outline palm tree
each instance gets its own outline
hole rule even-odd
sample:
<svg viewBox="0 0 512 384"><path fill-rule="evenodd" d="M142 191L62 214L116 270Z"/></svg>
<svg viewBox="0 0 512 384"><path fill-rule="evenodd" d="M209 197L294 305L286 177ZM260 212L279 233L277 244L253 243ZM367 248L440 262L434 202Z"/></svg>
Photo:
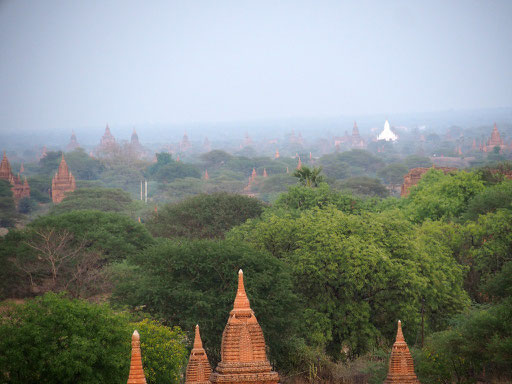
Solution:
<svg viewBox="0 0 512 384"><path fill-rule="evenodd" d="M293 175L298 178L300 183L305 186L310 187L317 187L320 183L324 181L324 176L320 174L323 168L317 167L310 168L306 166L301 166L301 168L296 169Z"/></svg>

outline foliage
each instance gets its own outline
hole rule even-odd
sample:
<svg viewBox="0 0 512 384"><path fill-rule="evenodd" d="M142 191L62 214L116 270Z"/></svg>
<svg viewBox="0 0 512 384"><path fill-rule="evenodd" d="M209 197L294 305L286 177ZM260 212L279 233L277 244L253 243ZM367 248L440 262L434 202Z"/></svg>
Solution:
<svg viewBox="0 0 512 384"><path fill-rule="evenodd" d="M344 179L350 177L367 175L368 174L374 174L383 164L382 160L369 152L364 150L354 149L353 150L341 153L322 156L320 162L326 175L329 177L337 179Z"/></svg>
<svg viewBox="0 0 512 384"><path fill-rule="evenodd" d="M405 165L394 163L380 169L377 174L386 184L397 185L402 184L404 175L406 175L409 169Z"/></svg>
<svg viewBox="0 0 512 384"><path fill-rule="evenodd" d="M30 300L20 305L5 305L1 312L0 325L0 373L2 382L26 384L35 383L126 383L129 364L129 343L130 337L126 318L116 314L104 306L93 305L81 300L69 300L54 294L47 294L36 299Z"/></svg>
<svg viewBox="0 0 512 384"><path fill-rule="evenodd" d="M217 168L223 165L234 157L230 154L221 150L213 150L209 152L202 154L200 157L206 167L212 169Z"/></svg>
<svg viewBox="0 0 512 384"><path fill-rule="evenodd" d="M183 367L186 365L188 352L185 346L185 335L179 327L170 328L162 325L156 321L147 319L143 319L142 321L130 324L140 333L140 339L144 371L146 378L148 384L179 384Z"/></svg>
<svg viewBox="0 0 512 384"><path fill-rule="evenodd" d="M365 177L355 177L347 179L342 181L337 184L341 189L349 191L356 195L367 196L387 197L389 194L389 192L383 184L377 179L363 176Z"/></svg>
<svg viewBox="0 0 512 384"><path fill-rule="evenodd" d="M463 220L476 220L478 216L489 212L493 212L501 208L512 209L512 180L506 180L501 183L487 187L468 202L467 208L463 215Z"/></svg>
<svg viewBox="0 0 512 384"><path fill-rule="evenodd" d="M362 201L361 199L352 195L338 192L332 189L326 183L322 183L316 188L307 188L300 186L290 187L287 193L281 194L273 206L276 209L284 209L289 211L298 210L307 210L317 207L321 208L329 205L333 205L344 212L351 213L356 213L360 212Z"/></svg>
<svg viewBox="0 0 512 384"><path fill-rule="evenodd" d="M302 167L294 171L293 175L299 179L299 183L307 187L318 187L319 184L323 182L324 178L320 173L322 172L322 167L316 167L310 168L306 166L302 166Z"/></svg>
<svg viewBox="0 0 512 384"><path fill-rule="evenodd" d="M51 201L49 192L51 187L51 177L44 175L36 175L28 178L28 183L30 187L30 192L31 198L38 202L43 203L47 203Z"/></svg>
<svg viewBox="0 0 512 384"><path fill-rule="evenodd" d="M484 185L478 173L461 171L454 174L444 174L444 172L439 170L432 169L424 174L416 186L411 187L409 196L406 200L406 205L405 209L410 219L416 222L421 222L427 219L437 220L444 219L456 219L466 211L470 200L475 196L484 190Z"/></svg>
<svg viewBox="0 0 512 384"><path fill-rule="evenodd" d="M17 217L16 209L13 197L12 196L11 186L9 182L4 180L0 180L0 227L10 227L14 226L15 220Z"/></svg>
<svg viewBox="0 0 512 384"><path fill-rule="evenodd" d="M229 313L232 307L237 285L237 271L243 267L246 290L253 309L263 329L266 341L270 351L270 358L281 368L286 369L293 356L293 335L297 333L297 323L299 316L297 299L291 291L291 278L285 264L264 252L258 251L247 245L230 241L194 240L174 240L163 239L155 245L129 259L129 265L118 270L118 281L114 295L116 301L128 304L133 307L143 306L150 313L160 316L173 324L178 324L183 329L192 331L195 324L199 322L203 341L209 357L214 363L219 361L221 336Z"/></svg>
<svg viewBox="0 0 512 384"><path fill-rule="evenodd" d="M424 349L415 354L415 365L420 381L425 384L434 383L469 383L478 381L493 382L506 382L501 380L512 376L512 367L510 363L512 356L512 332L509 326L512 322L512 301L508 300L492 307L477 307L455 318L453 324L449 329L434 334L428 338Z"/></svg>
<svg viewBox="0 0 512 384"><path fill-rule="evenodd" d="M325 343L328 351L333 357L340 358L339 345L348 346L350 356L366 352L378 344L378 340L383 336L391 339L394 334L394 323L388 320L399 318L408 322L407 332L413 333L418 330L421 298L425 299L427 328L437 329L442 326L445 318L463 308L467 302L467 297L462 288L462 269L452 257L449 248L439 241L424 234L394 211L377 214L347 215L331 206L321 210L317 209L302 212L299 218L284 215L268 214L260 221L251 221L231 231L228 238L244 240L288 262L294 273L295 291L304 301L306 306L304 323L309 329L309 343Z"/></svg>
<svg viewBox="0 0 512 384"><path fill-rule="evenodd" d="M68 165L70 170L77 180L95 180L100 178L102 172L105 168L104 166L98 159L90 157L82 148L78 148L73 151L65 154L65 160Z"/></svg>
<svg viewBox="0 0 512 384"><path fill-rule="evenodd" d="M170 154L162 152L156 154L157 158L157 163L148 167L147 172L148 176L153 178L160 182L167 183L171 182L177 179L189 177L199 178L201 177L201 173L196 166L177 161L173 161Z"/></svg>
<svg viewBox="0 0 512 384"><path fill-rule="evenodd" d="M40 159L39 163L39 167L38 174L48 176L51 178L57 171L62 158L62 151L49 151L46 155Z"/></svg>
<svg viewBox="0 0 512 384"><path fill-rule="evenodd" d="M223 193L215 193L210 195L203 194L186 199L178 203L164 206L147 221L147 227L154 236L167 237L214 238L222 238L229 229L244 222L249 218L257 217L262 213L263 205L260 201L250 197L239 195Z"/></svg>
<svg viewBox="0 0 512 384"><path fill-rule="evenodd" d="M51 214L61 214L76 210L99 210L105 212L122 212L127 211L132 200L129 194L120 189L94 188L85 188L83 189L79 189L71 193L68 193L62 202L52 208Z"/></svg>
<svg viewBox="0 0 512 384"><path fill-rule="evenodd" d="M410 169L414 168L423 167L427 168L432 166L432 161L427 157L415 155L409 155L404 159L404 163L407 168Z"/></svg>

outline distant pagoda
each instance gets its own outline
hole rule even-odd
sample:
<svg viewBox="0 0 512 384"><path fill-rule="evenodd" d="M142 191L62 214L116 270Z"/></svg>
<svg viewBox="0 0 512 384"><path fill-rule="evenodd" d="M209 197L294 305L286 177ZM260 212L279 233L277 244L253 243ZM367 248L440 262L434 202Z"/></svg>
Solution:
<svg viewBox="0 0 512 384"><path fill-rule="evenodd" d="M192 146L190 141L189 140L187 133L185 132L182 139L180 143L180 152L185 152L191 148Z"/></svg>
<svg viewBox="0 0 512 384"><path fill-rule="evenodd" d="M365 143L361 136L360 135L357 124L354 120L354 122L351 139L351 147L360 149L365 148Z"/></svg>
<svg viewBox="0 0 512 384"><path fill-rule="evenodd" d="M483 151L486 152L492 152L496 146L497 147L501 150L499 151L506 149L506 145L501 137L497 127L495 123L490 137L485 146L483 146Z"/></svg>
<svg viewBox="0 0 512 384"><path fill-rule="evenodd" d="M68 166L64 158L64 154L62 154L62 158L57 172L52 180L52 187L51 191L52 197L52 201L56 204L61 202L64 198L66 193L75 191L76 187L75 178L69 170Z"/></svg>
<svg viewBox="0 0 512 384"><path fill-rule="evenodd" d="M194 341L193 348L191 352L186 370L186 375L185 384L208 384L210 376L212 371L205 351L203 347L198 325L196 325L195 330L195 336Z"/></svg>
<svg viewBox="0 0 512 384"><path fill-rule="evenodd" d="M394 142L398 140L398 136L391 130L388 120L385 121L385 122L383 131L378 135L377 140L390 141Z"/></svg>
<svg viewBox="0 0 512 384"><path fill-rule="evenodd" d="M414 370L414 363L408 347L406 343L402 331L401 322L399 319L396 340L393 345L389 362L389 367L388 374L383 384L420 384L419 380L418 380Z"/></svg>
<svg viewBox="0 0 512 384"><path fill-rule="evenodd" d="M11 185L11 190L13 194L13 198L16 203L21 199L26 197L30 197L30 188L26 178L26 176L23 182L19 174L17 176L12 173L12 170L5 151L4 151L2 160L0 164L0 179L8 181Z"/></svg>
<svg viewBox="0 0 512 384"><path fill-rule="evenodd" d="M238 288L235 299L234 305L223 333L221 347L221 361L210 377L211 383L234 384L277 384L279 380L278 373L273 371L266 355L266 346L262 330L251 308L245 290L242 269L238 274Z"/></svg>
<svg viewBox="0 0 512 384"><path fill-rule="evenodd" d="M107 154L105 155L111 154L116 150L117 146L116 140L115 139L111 132L109 127L107 123L104 134L101 139L100 142L99 146L97 148L97 152L100 154Z"/></svg>
<svg viewBox="0 0 512 384"><path fill-rule="evenodd" d="M140 343L140 336L136 329L132 336L132 344L131 359L129 375L128 379L127 384L147 384L145 377L143 369L141 354Z"/></svg>
<svg viewBox="0 0 512 384"><path fill-rule="evenodd" d="M74 131L72 131L72 135L71 136L70 141L66 147L66 151L70 152L80 147L79 142L78 144L77 138Z"/></svg>

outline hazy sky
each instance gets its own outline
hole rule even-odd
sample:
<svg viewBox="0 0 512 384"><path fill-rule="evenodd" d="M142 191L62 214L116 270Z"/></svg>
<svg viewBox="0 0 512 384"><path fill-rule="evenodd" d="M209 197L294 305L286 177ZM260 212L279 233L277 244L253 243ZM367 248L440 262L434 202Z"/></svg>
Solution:
<svg viewBox="0 0 512 384"><path fill-rule="evenodd" d="M512 106L512 0L420 1L240 1L78 1L0 0L0 129L62 129L105 124L184 123L202 121L228 121L293 117L317 117L350 114L387 113Z"/></svg>

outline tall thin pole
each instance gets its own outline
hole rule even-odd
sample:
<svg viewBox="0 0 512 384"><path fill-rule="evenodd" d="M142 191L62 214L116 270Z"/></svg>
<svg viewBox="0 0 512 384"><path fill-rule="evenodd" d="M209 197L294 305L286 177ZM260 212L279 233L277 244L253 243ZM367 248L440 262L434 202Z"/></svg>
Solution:
<svg viewBox="0 0 512 384"><path fill-rule="evenodd" d="M421 312L422 316L421 331L421 346L423 349L424 343L424 307L425 299L426 298L422 297L422 305Z"/></svg>
<svg viewBox="0 0 512 384"><path fill-rule="evenodd" d="M143 198L143 183L141 179L140 186L140 199L142 202Z"/></svg>
<svg viewBox="0 0 512 384"><path fill-rule="evenodd" d="M145 203L147 203L148 189L147 180L145 180Z"/></svg>

